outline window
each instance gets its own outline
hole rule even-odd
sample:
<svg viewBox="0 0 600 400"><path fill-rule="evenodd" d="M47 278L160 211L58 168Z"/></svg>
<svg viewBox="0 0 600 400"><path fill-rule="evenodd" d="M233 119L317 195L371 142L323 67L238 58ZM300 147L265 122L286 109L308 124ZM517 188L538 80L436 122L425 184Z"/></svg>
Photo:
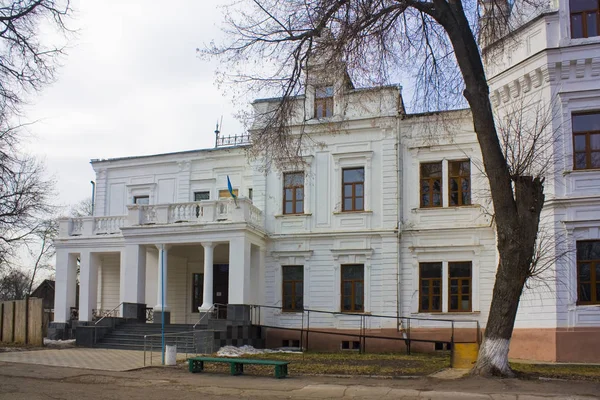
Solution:
<svg viewBox="0 0 600 400"><path fill-rule="evenodd" d="M448 311L455 312L471 312L471 278L472 262L449 262L449 298Z"/></svg>
<svg viewBox="0 0 600 400"><path fill-rule="evenodd" d="M253 188L249 188L248 191L248 198L251 200L253 200Z"/></svg>
<svg viewBox="0 0 600 400"><path fill-rule="evenodd" d="M585 38L599 35L599 7L598 0L570 0L571 34L572 38Z"/></svg>
<svg viewBox="0 0 600 400"><path fill-rule="evenodd" d="M315 88L315 98L314 105L315 110L314 114L316 119L327 117L331 117L333 114L333 106L334 102L333 95L333 86L322 86Z"/></svg>
<svg viewBox="0 0 600 400"><path fill-rule="evenodd" d="M342 202L342 211L364 211L364 170L363 166L358 168L351 168L343 169L342 186L343 199Z"/></svg>
<svg viewBox="0 0 600 400"><path fill-rule="evenodd" d="M419 263L419 278L420 282L419 289L419 296L420 300L419 305L419 312L442 312L442 262L434 262L432 263Z"/></svg>
<svg viewBox="0 0 600 400"><path fill-rule="evenodd" d="M572 123L574 146L574 169L578 170L583 169L593 169L600 168L600 112L595 113L578 114L572 116Z"/></svg>
<svg viewBox="0 0 600 400"><path fill-rule="evenodd" d="M192 312L196 313L199 312L198 308L202 305L203 301L203 284L204 280L203 278L203 274L198 273L194 273L192 276Z"/></svg>
<svg viewBox="0 0 600 400"><path fill-rule="evenodd" d="M299 311L303 310L303 287L304 279L303 266L282 266L282 295L283 311Z"/></svg>
<svg viewBox="0 0 600 400"><path fill-rule="evenodd" d="M577 304L583 305L590 304L600 304L600 239L593 241L578 241L576 245L577 251L577 272L578 294L578 299Z"/></svg>
<svg viewBox="0 0 600 400"><path fill-rule="evenodd" d="M449 169L449 206L458 206L469 205L471 204L470 187L470 160L462 160L460 161L449 161L448 165Z"/></svg>
<svg viewBox="0 0 600 400"><path fill-rule="evenodd" d="M219 198L231 198L231 194L230 194L229 190L225 189L223 190L219 190ZM238 189L233 189L233 193L237 198L238 194Z"/></svg>
<svg viewBox="0 0 600 400"><path fill-rule="evenodd" d="M210 200L210 192L208 191L201 191L197 192L194 192L194 201Z"/></svg>
<svg viewBox="0 0 600 400"><path fill-rule="evenodd" d="M284 173L283 207L283 214L302 214L304 211L304 172L292 172L290 173Z"/></svg>
<svg viewBox="0 0 600 400"><path fill-rule="evenodd" d="M424 163L420 165L420 169L421 199L420 203L422 208L429 207L441 207L442 205L441 185L442 177L442 162L436 162L434 163Z"/></svg>
<svg viewBox="0 0 600 400"><path fill-rule="evenodd" d="M361 264L354 264L352 265L341 265L341 296L342 312L364 312L364 266Z"/></svg>
<svg viewBox="0 0 600 400"><path fill-rule="evenodd" d="M149 203L149 196L147 195L143 196L134 196L133 203L139 205L148 205Z"/></svg>

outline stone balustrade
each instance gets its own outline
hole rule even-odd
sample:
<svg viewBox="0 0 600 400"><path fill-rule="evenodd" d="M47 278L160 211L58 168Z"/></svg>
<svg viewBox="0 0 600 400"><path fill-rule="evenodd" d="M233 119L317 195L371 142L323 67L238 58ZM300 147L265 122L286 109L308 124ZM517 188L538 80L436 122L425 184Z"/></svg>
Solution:
<svg viewBox="0 0 600 400"><path fill-rule="evenodd" d="M239 198L236 203L233 199L209 200L194 202L148 205L127 205L128 214L124 216L115 216L64 218L59 219L59 237L107 235L121 234L121 227L128 227L173 224L191 224L232 223L246 222L260 228L264 226L262 211L255 207L249 199Z"/></svg>

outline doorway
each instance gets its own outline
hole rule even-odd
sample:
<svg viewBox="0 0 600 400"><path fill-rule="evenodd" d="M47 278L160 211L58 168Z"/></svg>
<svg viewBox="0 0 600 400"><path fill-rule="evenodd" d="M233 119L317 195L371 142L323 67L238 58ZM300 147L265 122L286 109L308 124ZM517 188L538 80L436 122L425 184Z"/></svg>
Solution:
<svg viewBox="0 0 600 400"><path fill-rule="evenodd" d="M229 274L229 264L213 264L213 303L227 305L228 303ZM226 307L217 307L218 311L218 319L225 319L227 316L227 311Z"/></svg>

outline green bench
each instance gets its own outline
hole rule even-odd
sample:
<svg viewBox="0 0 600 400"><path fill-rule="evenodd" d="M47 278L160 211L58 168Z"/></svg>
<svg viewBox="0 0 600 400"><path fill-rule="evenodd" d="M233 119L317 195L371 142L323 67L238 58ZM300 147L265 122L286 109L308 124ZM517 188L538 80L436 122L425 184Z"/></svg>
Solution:
<svg viewBox="0 0 600 400"><path fill-rule="evenodd" d="M204 362L225 363L230 364L230 371L231 375L239 375L243 374L243 367L245 364L264 365L270 365L274 366L274 370L275 378L285 378L288 374L287 367L290 362L284 361L260 360L237 358L225 358L203 357L194 357L188 359L188 365L190 373L196 373L201 372L204 368Z"/></svg>

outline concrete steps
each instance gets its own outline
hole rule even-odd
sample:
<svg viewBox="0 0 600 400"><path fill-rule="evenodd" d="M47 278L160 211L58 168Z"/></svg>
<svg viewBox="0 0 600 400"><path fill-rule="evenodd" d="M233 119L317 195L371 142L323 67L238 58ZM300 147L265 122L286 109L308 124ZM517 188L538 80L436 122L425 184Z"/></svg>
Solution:
<svg viewBox="0 0 600 400"><path fill-rule="evenodd" d="M155 349L160 349L162 344L161 334L162 330L161 324L135 323L123 323L96 343L95 347L102 348L137 350L144 350L144 341L146 344L146 350ZM165 345L177 345L177 353L193 353L195 350L195 345L193 333L193 325L181 324L170 324L165 326ZM145 341L144 336L147 336Z"/></svg>

